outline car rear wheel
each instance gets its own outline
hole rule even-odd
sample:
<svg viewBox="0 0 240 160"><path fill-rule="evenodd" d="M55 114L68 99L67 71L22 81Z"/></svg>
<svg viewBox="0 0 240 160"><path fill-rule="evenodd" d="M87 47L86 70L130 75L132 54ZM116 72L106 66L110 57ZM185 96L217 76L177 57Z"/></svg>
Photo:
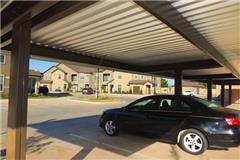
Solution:
<svg viewBox="0 0 240 160"><path fill-rule="evenodd" d="M104 124L104 131L105 131L107 135L112 136L119 134L118 133L118 126L116 122L112 120L106 120Z"/></svg>
<svg viewBox="0 0 240 160"><path fill-rule="evenodd" d="M206 138L202 133L197 130L193 129L189 129L185 131L181 134L180 141L179 143L181 148L185 151L191 154L196 155L202 154L208 147L208 143Z"/></svg>

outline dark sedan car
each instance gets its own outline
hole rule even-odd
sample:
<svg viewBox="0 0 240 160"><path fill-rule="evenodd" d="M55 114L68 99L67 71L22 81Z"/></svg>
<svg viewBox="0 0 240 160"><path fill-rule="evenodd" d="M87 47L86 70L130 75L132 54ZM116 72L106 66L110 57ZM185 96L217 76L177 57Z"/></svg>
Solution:
<svg viewBox="0 0 240 160"><path fill-rule="evenodd" d="M165 96L150 96L139 99L123 108L106 110L100 118L100 125L105 131L107 135L112 136L118 134L119 129L124 129L152 133L170 137L173 142L179 144L180 147L187 152L195 155L203 153L208 147L235 147L240 145L240 111L225 108L203 99L191 96L163 95Z"/></svg>
<svg viewBox="0 0 240 160"><path fill-rule="evenodd" d="M82 94L94 94L95 93L93 89L91 88L83 88L82 90Z"/></svg>

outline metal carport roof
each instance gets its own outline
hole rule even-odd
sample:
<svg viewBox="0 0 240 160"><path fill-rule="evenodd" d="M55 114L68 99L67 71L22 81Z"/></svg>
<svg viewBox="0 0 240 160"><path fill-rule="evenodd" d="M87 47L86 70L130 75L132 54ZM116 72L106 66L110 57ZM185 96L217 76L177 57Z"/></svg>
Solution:
<svg viewBox="0 0 240 160"><path fill-rule="evenodd" d="M239 41L240 1L222 1L218 0L210 1L188 1L184 0L176 1L109 1L19 1L1 2L1 50L5 50L12 51L12 56L8 120L8 159L25 159L26 147L27 103L27 82L29 55L29 51L31 56L52 58L97 66L147 74L170 76L175 76L175 94L182 94L182 77L186 79L192 79L203 82L207 82L208 94L208 99L211 100L212 93L211 88L213 83L222 85L221 95L224 100L224 85L229 83L229 91L231 84L240 84L240 54ZM228 96L231 97L231 91Z"/></svg>
<svg viewBox="0 0 240 160"><path fill-rule="evenodd" d="M29 10L34 9L36 14L32 18L33 22L31 38L32 50L33 55L57 58L57 56L44 53L35 53L35 50L48 51L60 51L66 53L80 55L80 57L93 58L92 64L138 72L152 73L156 74L156 69L164 70L164 64L172 64L168 66L173 66L177 63L188 63L192 61L199 64L199 68L184 68L183 75L195 75L222 74L231 73L239 78L240 76L240 67L238 62L240 58L239 49L240 40L239 39L239 1L146 1L108 1L88 2L29 2ZM19 2L12 2L1 12L7 15L11 7L19 3L18 8L24 6ZM201 68L201 64L207 61L210 63L218 62L219 65L210 67L206 66ZM1 39L6 42L11 37L4 39L9 32L2 33ZM113 62L114 65L103 65L106 61ZM120 68L125 64L132 67ZM3 23L3 32L7 24ZM36 8L41 8L37 14ZM87 61L79 60L84 63ZM150 69L155 67L155 70Z"/></svg>

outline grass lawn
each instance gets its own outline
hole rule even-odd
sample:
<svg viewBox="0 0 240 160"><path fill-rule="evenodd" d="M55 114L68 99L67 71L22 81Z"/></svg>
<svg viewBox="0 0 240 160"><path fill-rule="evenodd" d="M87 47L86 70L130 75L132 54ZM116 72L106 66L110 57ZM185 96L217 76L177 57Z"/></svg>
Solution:
<svg viewBox="0 0 240 160"><path fill-rule="evenodd" d="M41 94L28 94L28 98L33 98L31 99L35 98L37 99L46 98L57 98L57 96L48 96Z"/></svg>
<svg viewBox="0 0 240 160"><path fill-rule="evenodd" d="M70 99L83 101L92 102L115 102L118 100L108 97L104 96L100 96L98 99L95 97L90 96L92 97L86 97L80 96L82 97L74 97Z"/></svg>

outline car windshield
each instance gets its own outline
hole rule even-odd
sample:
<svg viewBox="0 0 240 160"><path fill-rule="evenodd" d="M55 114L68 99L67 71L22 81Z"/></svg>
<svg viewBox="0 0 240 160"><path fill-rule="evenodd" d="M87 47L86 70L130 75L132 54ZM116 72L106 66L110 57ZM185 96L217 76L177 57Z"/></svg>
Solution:
<svg viewBox="0 0 240 160"><path fill-rule="evenodd" d="M219 105L208 101L204 99L196 97L192 97L195 98L193 99L202 104L203 104L203 105L208 107L209 108L220 108L221 107L222 109L222 106Z"/></svg>

